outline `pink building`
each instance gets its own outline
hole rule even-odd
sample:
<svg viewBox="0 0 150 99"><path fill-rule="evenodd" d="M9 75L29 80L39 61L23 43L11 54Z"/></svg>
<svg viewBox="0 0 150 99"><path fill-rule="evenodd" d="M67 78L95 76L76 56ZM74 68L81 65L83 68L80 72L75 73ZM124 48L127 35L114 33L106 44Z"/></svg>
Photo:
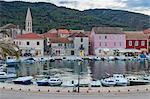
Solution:
<svg viewBox="0 0 150 99"><path fill-rule="evenodd" d="M120 49L125 49L126 47L126 38L125 33L123 33L122 29L117 27L95 27L93 28L92 29L90 39L91 46L91 50L92 50L94 55L97 55L103 52L104 51L116 51Z"/></svg>

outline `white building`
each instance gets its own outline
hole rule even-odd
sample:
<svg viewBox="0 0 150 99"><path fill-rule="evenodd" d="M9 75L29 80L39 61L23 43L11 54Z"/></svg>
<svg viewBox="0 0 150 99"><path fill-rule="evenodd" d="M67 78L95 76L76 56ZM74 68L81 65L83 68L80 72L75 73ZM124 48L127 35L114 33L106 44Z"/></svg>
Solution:
<svg viewBox="0 0 150 99"><path fill-rule="evenodd" d="M26 34L18 35L14 40L14 42L17 46L18 44L19 49L20 49L23 56L26 54L31 54L35 56L43 56L44 54L44 39L39 35L35 33L28 33Z"/></svg>

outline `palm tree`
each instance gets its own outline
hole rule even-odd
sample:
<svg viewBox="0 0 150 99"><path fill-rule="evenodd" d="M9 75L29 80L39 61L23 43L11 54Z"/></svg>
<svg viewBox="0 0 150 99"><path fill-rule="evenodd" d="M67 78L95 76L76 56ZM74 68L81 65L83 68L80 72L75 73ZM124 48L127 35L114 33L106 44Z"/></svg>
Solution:
<svg viewBox="0 0 150 99"><path fill-rule="evenodd" d="M5 39L6 38L1 38L0 41L0 54L1 54L3 58L7 58L5 57L9 55L10 56L16 56L17 60L19 57L19 52L18 54L19 49L13 42L9 42L11 41L7 38ZM6 35L9 34L5 32L7 31L0 31L0 33L4 33L2 34L6 33Z"/></svg>

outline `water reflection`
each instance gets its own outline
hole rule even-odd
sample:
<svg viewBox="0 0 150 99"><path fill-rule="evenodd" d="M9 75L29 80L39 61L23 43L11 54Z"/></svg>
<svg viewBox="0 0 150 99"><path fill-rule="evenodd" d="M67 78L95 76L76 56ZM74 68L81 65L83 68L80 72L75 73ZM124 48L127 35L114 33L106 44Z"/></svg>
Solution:
<svg viewBox="0 0 150 99"><path fill-rule="evenodd" d="M13 68L13 71L17 73L18 76L25 76L29 75L33 76L38 75L49 75L58 74L62 75L64 74L68 74L69 76L78 75L79 73L83 75L86 75L90 73L92 78L96 79L100 79L106 76L106 73L112 74L115 73L120 73L124 74L129 73L149 73L150 69L150 61L131 61L90 61L86 60L81 63L77 61L63 61L57 60L54 62L48 62L50 61L44 62L37 62L33 64L29 64L25 63L18 64L18 66L14 68L12 67L8 67L7 71L11 71L12 69L10 68Z"/></svg>

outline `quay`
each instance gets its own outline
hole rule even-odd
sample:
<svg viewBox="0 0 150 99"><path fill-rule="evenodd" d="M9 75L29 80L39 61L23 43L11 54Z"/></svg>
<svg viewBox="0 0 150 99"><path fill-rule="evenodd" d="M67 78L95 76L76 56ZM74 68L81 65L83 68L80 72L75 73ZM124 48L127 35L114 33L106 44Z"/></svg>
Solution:
<svg viewBox="0 0 150 99"><path fill-rule="evenodd" d="M74 93L83 94L117 94L119 93L124 94L131 93L129 94L134 93L146 93L144 92L149 93L150 91L150 85L133 86L116 87L80 87L80 91L79 93L74 91L73 92L73 87L55 87L43 86L27 85L22 85L12 84L4 83L0 83L0 91L4 90L7 91L26 92L41 93L45 93L58 94L56 93L63 94L70 94Z"/></svg>

